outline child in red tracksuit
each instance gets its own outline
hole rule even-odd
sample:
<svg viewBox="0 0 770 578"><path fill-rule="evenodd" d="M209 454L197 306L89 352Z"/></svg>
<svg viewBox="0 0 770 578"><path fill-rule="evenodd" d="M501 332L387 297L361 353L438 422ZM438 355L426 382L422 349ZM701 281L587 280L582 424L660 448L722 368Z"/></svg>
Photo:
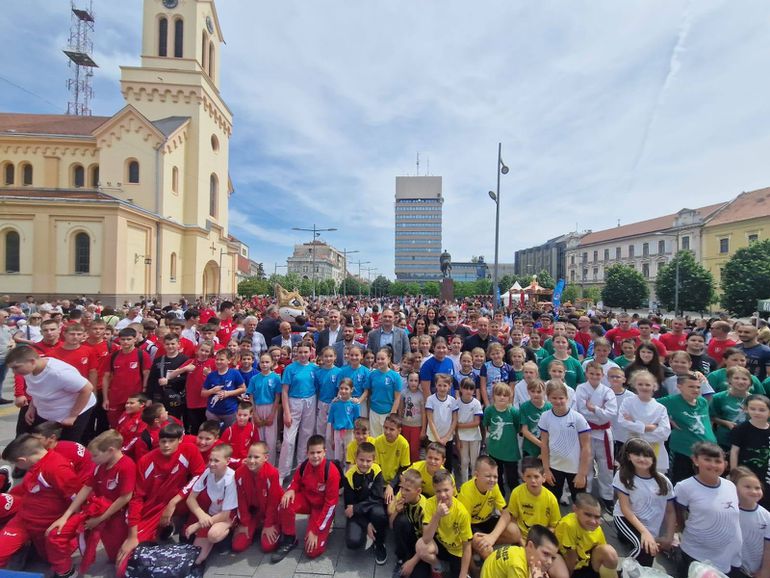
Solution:
<svg viewBox="0 0 770 578"><path fill-rule="evenodd" d="M48 421L37 425L33 430L32 434L40 439L45 449L61 455L71 462L81 482L84 483L88 480L93 472L95 466L90 455L84 446L79 443L60 439L63 427L57 422Z"/></svg>
<svg viewBox="0 0 770 578"><path fill-rule="evenodd" d="M229 444L232 448L232 454L230 463L230 467L236 469L241 465L242 461L246 456L251 445L259 440L258 429L254 426L252 417L253 413L253 405L247 401L241 401L238 405L238 409L236 413L236 422L225 429L220 438L220 442Z"/></svg>
<svg viewBox="0 0 770 578"><path fill-rule="evenodd" d="M0 533L0 568L5 567L12 556L31 540L40 554L47 558L57 576L71 576L75 571L70 557L77 544L74 539L47 540L45 534L48 528L68 507L72 497L80 488L78 477L70 461L56 452L47 451L39 438L28 434L23 434L6 447L2 455L3 459L13 463L18 467L30 470L24 477L18 494L24 502L24 507L8 522Z"/></svg>
<svg viewBox="0 0 770 578"><path fill-rule="evenodd" d="M130 395L146 391L151 362L149 355L143 350L136 347L137 333L134 329L127 327L119 332L120 350L111 355L106 373L105 372L102 392L104 409L107 411L110 427L115 427L127 400Z"/></svg>
<svg viewBox="0 0 770 578"><path fill-rule="evenodd" d="M199 427L195 441L196 446L200 452L204 464L207 464L211 453L212 449L222 443L220 439L220 422L216 420L206 420Z"/></svg>
<svg viewBox="0 0 770 578"><path fill-rule="evenodd" d="M94 471L61 517L51 524L47 533L50 540L64 535L67 530L77 532L77 527L84 525L86 531L98 529L109 560L114 563L120 548L129 533L126 521L126 508L134 491L136 480L136 466L131 459L121 453L122 439L116 430L109 430L94 438L89 444L89 451L96 466ZM101 515L87 518L80 510L87 500L102 498L111 504ZM74 527L69 522L79 516L83 519Z"/></svg>
<svg viewBox="0 0 770 578"><path fill-rule="evenodd" d="M339 499L340 473L336 466L326 459L325 438L320 435L312 435L307 442L307 459L296 470L289 488L284 495L281 501L279 512L283 536L281 544L271 557L271 563L280 562L297 544L295 525L295 514L309 514L307 533L304 544L305 553L310 558L316 558L325 551L329 533L333 524L335 508Z"/></svg>
<svg viewBox="0 0 770 578"><path fill-rule="evenodd" d="M119 418L115 428L120 434L123 440L124 447L129 445L137 436L139 436L146 426L142 420L142 412L149 403L149 398L143 393L137 393L129 396L124 405L125 410Z"/></svg>
<svg viewBox="0 0 770 578"><path fill-rule="evenodd" d="M268 462L269 449L266 443L261 441L252 444L243 463L236 471L235 477L238 496L238 525L233 535L232 548L233 552L243 552L251 545L256 535L257 529L261 527L260 545L263 552L268 553L277 550L280 533L278 508L283 494L277 468Z"/></svg>
<svg viewBox="0 0 770 578"><path fill-rule="evenodd" d="M160 430L167 425L174 423L181 426L181 421L175 417L170 415L162 403L152 403L143 409L141 416L142 421L146 426L139 436L135 437L128 445L123 447L123 452L137 462L145 455L158 447Z"/></svg>
<svg viewBox="0 0 770 578"><path fill-rule="evenodd" d="M162 528L167 536L173 532L172 519L179 505L183 506L177 514L187 513L183 501L189 493L195 481L206 467L196 446L181 443L184 433L183 428L176 424L169 424L162 429L159 436L159 447L146 455L138 462L136 487L128 508L127 517L129 529L128 536L121 547L117 559L119 575L123 574L129 558L139 542L156 540Z"/></svg>

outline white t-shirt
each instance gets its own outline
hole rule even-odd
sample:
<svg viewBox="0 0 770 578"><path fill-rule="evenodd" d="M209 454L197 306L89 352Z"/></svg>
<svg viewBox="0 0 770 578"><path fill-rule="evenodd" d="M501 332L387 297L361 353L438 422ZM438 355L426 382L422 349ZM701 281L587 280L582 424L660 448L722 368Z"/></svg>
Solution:
<svg viewBox="0 0 770 578"><path fill-rule="evenodd" d="M754 510L746 510L740 509L740 523L743 541L742 552L742 567L746 573L753 575L759 570L762 564L765 543L770 539L770 513L763 507L758 505Z"/></svg>
<svg viewBox="0 0 770 578"><path fill-rule="evenodd" d="M234 477L235 473L232 469L228 468L220 480L216 480L210 469L206 469L198 478L194 484L192 490L199 493L206 491L211 501L209 508L207 513L211 516L215 515L223 511L231 511L237 509L238 505L237 494L237 490Z"/></svg>
<svg viewBox="0 0 770 578"><path fill-rule="evenodd" d="M591 431L585 418L571 408L566 415L558 416L551 410L544 412L540 417L538 424L540 432L548 432L550 468L567 473L577 473L579 469L580 455L581 451L578 434Z"/></svg>
<svg viewBox="0 0 770 578"><path fill-rule="evenodd" d="M617 400L613 391L601 382L595 389L590 383L586 382L577 386L575 393L575 408L587 421L596 425L602 425L609 424L611 428L611 418L617 415ZM604 439L605 433L609 430L592 430L591 437L595 439ZM594 411L590 411L586 405L589 401L595 406Z"/></svg>
<svg viewBox="0 0 770 578"><path fill-rule="evenodd" d="M459 411L459 406L457 400L453 397L449 395L442 401L438 399L436 394L433 394L428 397L425 406L426 411L432 410L434 425L440 437L444 437L451 427L452 417L455 412ZM427 429L428 439L433 442L438 440L434 438L432 431L428 424ZM453 435L448 438L453 440Z"/></svg>
<svg viewBox="0 0 770 578"><path fill-rule="evenodd" d="M609 358L603 365L602 363L603 371L603 375L600 381L605 385L609 387L610 386L608 374L608 371L613 368L619 368L618 364ZM592 358L588 358L582 362L581 366L585 373L586 366L592 361L596 361Z"/></svg>
<svg viewBox="0 0 770 578"><path fill-rule="evenodd" d="M619 473L616 473L613 479L613 486L615 490L628 496L631 504L631 509L639 520L650 532L655 537L660 535L661 526L664 519L666 507L669 501L674 500L673 487L670 481L666 478L666 482L668 489L663 495L659 495L659 487L657 481L653 478L634 477L634 488L630 489L621 482ZM624 516L618 501L614 506L613 515L619 517Z"/></svg>
<svg viewBox="0 0 770 578"><path fill-rule="evenodd" d="M458 424L471 422L475 416L483 417L483 410L480 401L475 397L468 403L464 403L461 398L457 400L459 408L458 413ZM469 428L457 429L458 437L461 441L480 441L482 438L479 426L475 428Z"/></svg>
<svg viewBox="0 0 770 578"><path fill-rule="evenodd" d="M688 514L681 540L681 549L697 561L709 561L724 574L730 573L731 567L741 567L741 549L742 539L737 491L735 486L730 480L720 479L718 486L706 486L694 476L677 483L674 490L677 504L687 509Z"/></svg>
<svg viewBox="0 0 770 578"><path fill-rule="evenodd" d="M666 472L669 467L669 460L668 453L664 445L665 441L669 438L671 431L670 421L667 410L664 406L654 399L644 403L635 395L624 400L618 412L618 421L627 433L628 436L640 437L652 445L657 457L657 471ZM646 424L658 424L656 429L650 432L644 432Z"/></svg>
<svg viewBox="0 0 770 578"><path fill-rule="evenodd" d="M63 361L52 358L46 358L46 367L37 375L31 374L24 376L27 388L27 392L33 400L37 415L46 420L60 422L68 418L79 393L89 382L74 367ZM92 392L88 401L80 413L81 414L95 405L96 399Z"/></svg>
<svg viewBox="0 0 770 578"><path fill-rule="evenodd" d="M528 391L526 381L522 379L514 386L514 396L513 405L516 409L520 409L520 406L531 399ZM564 384L567 389L569 406L571 408L575 408L575 391L570 385Z"/></svg>

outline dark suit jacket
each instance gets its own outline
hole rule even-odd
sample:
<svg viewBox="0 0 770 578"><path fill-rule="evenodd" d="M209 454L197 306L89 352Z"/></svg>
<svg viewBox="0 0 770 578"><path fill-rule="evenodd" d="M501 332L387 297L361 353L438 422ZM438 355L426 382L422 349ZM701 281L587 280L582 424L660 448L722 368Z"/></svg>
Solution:
<svg viewBox="0 0 770 578"><path fill-rule="evenodd" d="M325 347L330 345L329 340L329 329L327 328L319 333L316 345L317 351L321 351ZM343 327L340 325L338 329L336 341L341 341L343 338Z"/></svg>
<svg viewBox="0 0 770 578"><path fill-rule="evenodd" d="M270 345L277 346L281 346L283 339L280 334L273 338ZM302 340L302 336L296 334L292 334L291 337L292 347L293 347Z"/></svg>
<svg viewBox="0 0 770 578"><path fill-rule="evenodd" d="M393 363L399 364L404 354L410 351L409 339L405 331L397 327L392 328L393 337L392 341L393 359ZM368 332L367 348L376 353L381 347L380 341L382 333L381 327Z"/></svg>
<svg viewBox="0 0 770 578"><path fill-rule="evenodd" d="M345 344L344 340L339 340L332 345L336 355L335 364L338 367L342 367L344 364L344 350ZM363 352L364 347L362 344L354 340L352 346L360 348ZM319 347L316 351L320 351Z"/></svg>

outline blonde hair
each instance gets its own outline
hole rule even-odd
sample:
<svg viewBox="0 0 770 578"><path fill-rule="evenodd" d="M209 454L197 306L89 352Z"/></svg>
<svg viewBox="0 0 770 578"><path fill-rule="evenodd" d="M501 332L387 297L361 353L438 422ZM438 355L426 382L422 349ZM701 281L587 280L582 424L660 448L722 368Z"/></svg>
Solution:
<svg viewBox="0 0 770 578"><path fill-rule="evenodd" d="M512 394L510 386L506 383L502 382L497 382L493 387L492 392L493 396L496 395L505 396L511 398Z"/></svg>
<svg viewBox="0 0 770 578"><path fill-rule="evenodd" d="M555 393L562 393L565 397L569 397L567 386L563 382L559 380L549 380L546 384L546 393L547 397L551 397Z"/></svg>

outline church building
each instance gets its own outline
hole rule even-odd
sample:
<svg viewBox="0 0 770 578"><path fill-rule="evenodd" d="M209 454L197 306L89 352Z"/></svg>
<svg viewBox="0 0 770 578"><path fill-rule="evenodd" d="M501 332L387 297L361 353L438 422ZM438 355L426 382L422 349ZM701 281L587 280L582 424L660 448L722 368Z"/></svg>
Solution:
<svg viewBox="0 0 770 578"><path fill-rule="evenodd" d="M42 298L89 295L108 305L155 295L165 302L183 297L235 294L237 261L243 245L228 234L228 204L232 188L228 173L229 140L232 132L232 114L220 95L220 53L224 42L213 0L144 0L141 66L121 68L121 89L126 105L111 117L0 113L0 291L21 299L28 294Z"/></svg>

